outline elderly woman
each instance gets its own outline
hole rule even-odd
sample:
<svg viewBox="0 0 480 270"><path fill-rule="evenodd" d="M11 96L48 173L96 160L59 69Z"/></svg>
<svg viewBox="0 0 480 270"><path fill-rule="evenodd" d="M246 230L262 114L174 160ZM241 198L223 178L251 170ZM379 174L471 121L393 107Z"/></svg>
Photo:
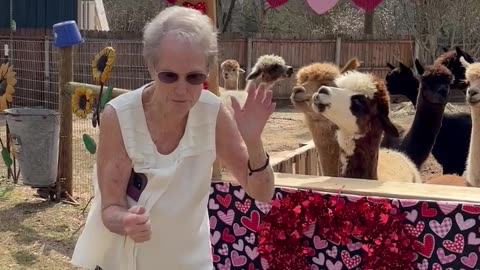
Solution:
<svg viewBox="0 0 480 270"><path fill-rule="evenodd" d="M251 84L243 109L237 101L232 100L233 114L220 102L219 98L210 92L202 89L202 83L207 79L209 67L217 60L217 36L208 17L193 9L174 6L164 10L147 25L144 31L144 56L153 82L111 100L102 115L96 164L94 170L95 197L84 229L77 242L72 260L73 264L88 269L123 270L169 269L182 270L211 270L213 266L211 251L208 208L212 164L218 157L251 197L261 201L270 201L274 190L274 179L272 170L261 140L261 134L268 119L275 109L271 91Z"/></svg>

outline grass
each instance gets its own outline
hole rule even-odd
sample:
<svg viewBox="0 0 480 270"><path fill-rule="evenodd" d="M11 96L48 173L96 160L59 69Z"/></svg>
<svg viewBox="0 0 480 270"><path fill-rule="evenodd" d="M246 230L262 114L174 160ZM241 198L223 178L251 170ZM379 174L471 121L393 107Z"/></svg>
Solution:
<svg viewBox="0 0 480 270"><path fill-rule="evenodd" d="M85 216L81 212L81 207L77 207L67 204L58 204L34 196L35 192L32 188L19 185L14 185L4 178L0 180L0 270L15 269L75 269L68 262L79 233L74 234L78 227L83 223Z"/></svg>
<svg viewBox="0 0 480 270"><path fill-rule="evenodd" d="M91 180L91 174L95 158L84 147L82 139L83 133L87 133L97 140L98 129L94 129L89 120L85 120L74 117L73 129L74 197L80 202L80 206L74 206L67 204L59 204L37 197L34 189L19 184L14 185L11 179L5 179L7 170L1 161L0 165L0 221L0 270L27 269L44 269L49 270L58 269L67 270L76 268L70 265L69 261L76 241L80 232L75 232L84 222L88 210L82 215L82 211L92 193ZM3 125L0 129L0 137L5 138L5 128Z"/></svg>

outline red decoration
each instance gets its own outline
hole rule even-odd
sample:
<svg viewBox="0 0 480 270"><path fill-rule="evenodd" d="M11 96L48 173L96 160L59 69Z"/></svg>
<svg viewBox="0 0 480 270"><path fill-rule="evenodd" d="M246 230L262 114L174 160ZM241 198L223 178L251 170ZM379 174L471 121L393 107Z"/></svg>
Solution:
<svg viewBox="0 0 480 270"><path fill-rule="evenodd" d="M320 194L311 192L300 191L291 193L283 199L277 199L272 202L272 209L263 219L259 229L259 254L269 262L270 269L301 270L309 270L310 266L305 257L315 255L315 250L299 243L305 230L315 224L320 237L325 238L343 245L350 243L352 236L362 241L362 252L361 269L392 270L400 270L413 269L415 236L408 234L403 222L407 214L396 214L400 212L386 200L372 202L362 198L355 202L346 202L337 196L331 196L328 200Z"/></svg>
<svg viewBox="0 0 480 270"><path fill-rule="evenodd" d="M192 4L188 2L185 2L181 5L184 7L192 8L200 11L204 14L206 14L207 7L205 2L201 2L196 4Z"/></svg>
<svg viewBox="0 0 480 270"><path fill-rule="evenodd" d="M167 2L173 5L176 4L176 0L166 0Z"/></svg>
<svg viewBox="0 0 480 270"><path fill-rule="evenodd" d="M287 0L267 0L268 4L269 4L270 8L276 8L283 5L289 1Z"/></svg>
<svg viewBox="0 0 480 270"><path fill-rule="evenodd" d="M205 81L203 84L203 89L208 89L208 81Z"/></svg>
<svg viewBox="0 0 480 270"><path fill-rule="evenodd" d="M358 7L366 11L367 12L374 10L383 0L352 0L353 3Z"/></svg>

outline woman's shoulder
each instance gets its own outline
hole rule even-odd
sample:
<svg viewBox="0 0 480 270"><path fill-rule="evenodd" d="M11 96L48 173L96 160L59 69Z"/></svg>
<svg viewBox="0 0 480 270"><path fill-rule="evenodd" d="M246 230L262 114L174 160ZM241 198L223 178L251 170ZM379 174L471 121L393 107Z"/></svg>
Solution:
<svg viewBox="0 0 480 270"><path fill-rule="evenodd" d="M135 104L137 100L139 95L141 95L142 90L150 84L146 84L136 89L134 89L130 91L120 95L112 99L107 103L111 105L116 109L128 107L129 105L133 106L137 106Z"/></svg>
<svg viewBox="0 0 480 270"><path fill-rule="evenodd" d="M220 103L220 98L212 92L208 90L202 90L199 100L200 103L209 104L209 105L218 106Z"/></svg>

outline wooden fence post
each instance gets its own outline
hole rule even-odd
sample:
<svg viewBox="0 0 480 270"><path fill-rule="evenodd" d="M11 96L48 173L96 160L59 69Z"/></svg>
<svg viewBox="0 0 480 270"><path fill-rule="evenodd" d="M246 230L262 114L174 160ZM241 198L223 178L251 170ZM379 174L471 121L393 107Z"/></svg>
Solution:
<svg viewBox="0 0 480 270"><path fill-rule="evenodd" d="M68 194L73 197L73 164L72 157L73 159L72 150L72 119L71 98L65 89L67 83L73 81L73 46L68 46L70 47L59 48L60 53L59 56L60 61L59 62L59 109L61 117L60 122L59 162L58 171L58 181L64 185L63 187ZM58 201L61 198L57 198Z"/></svg>
<svg viewBox="0 0 480 270"><path fill-rule="evenodd" d="M247 75L250 74L252 66L252 56L253 44L253 40L251 36L250 35L247 39L247 53L246 55L247 59L246 73Z"/></svg>
<svg viewBox="0 0 480 270"><path fill-rule="evenodd" d="M335 62L337 66L340 66L341 62L341 38L339 35L336 39L335 57Z"/></svg>
<svg viewBox="0 0 480 270"><path fill-rule="evenodd" d="M219 94L218 68L218 61L216 61L210 68L209 78L208 85L209 90L214 93L218 96ZM214 29L216 26L216 0L205 0L206 8L206 12L212 21ZM221 164L219 160L215 160L212 170L212 180L220 180L222 173L222 168Z"/></svg>

